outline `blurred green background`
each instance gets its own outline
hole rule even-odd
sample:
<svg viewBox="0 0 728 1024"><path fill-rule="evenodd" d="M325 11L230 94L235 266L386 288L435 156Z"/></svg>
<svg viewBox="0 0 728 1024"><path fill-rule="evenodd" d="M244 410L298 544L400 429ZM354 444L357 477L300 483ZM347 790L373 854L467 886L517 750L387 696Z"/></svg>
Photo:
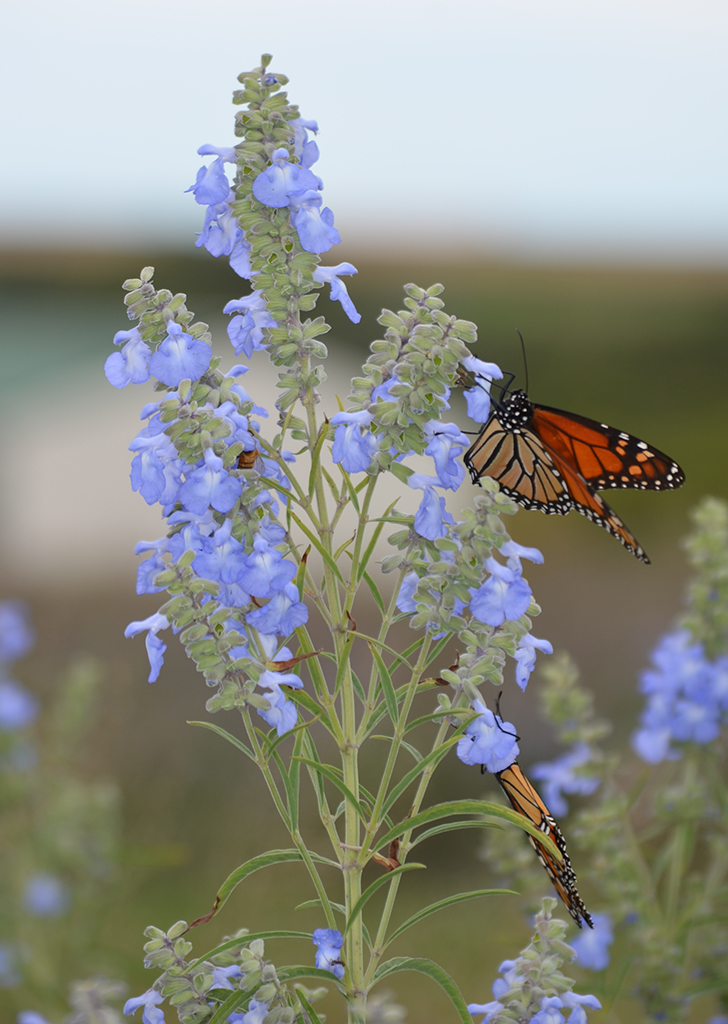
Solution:
<svg viewBox="0 0 728 1024"><path fill-rule="evenodd" d="M159 536L158 515L127 489L128 443L138 430L138 411L152 393L117 393L106 383L102 369L116 331L127 327L119 283L148 263L157 267L156 284L187 293L189 307L214 326L219 350L234 362L224 331L222 305L245 290L230 268L204 254L9 251L0 253L2 310L0 462L2 466L2 597L28 600L38 632L38 647L17 668L17 677L47 701L60 671L77 652L95 654L106 671L101 719L84 762L87 774L119 780L124 796L124 875L92 964L76 964L75 977L101 969L127 980L134 995L152 983L141 967L142 929L204 914L223 878L242 861L269 846L288 845L259 781L242 757L216 737L184 723L205 717L203 683L171 638L162 677L150 688L143 642L123 639L124 626L157 610L157 598L135 596L133 543ZM546 517L522 511L506 524L519 543L538 546L546 556L543 567L529 567L527 575L543 611L533 632L572 653L596 696L598 709L616 722L614 742L625 750L640 702L634 683L656 639L680 609L686 569L678 544L688 527L688 511L705 493L728 497L728 346L728 269L501 263L474 257L396 256L389 261L351 250L336 258L352 260L360 270L349 289L364 319L354 327L326 297L319 307L333 325L328 350L352 367L381 332L375 321L381 307L401 308L402 284L443 282L446 311L478 323L479 355L521 375L522 363L515 327L526 337L532 399L601 420L638 435L677 459L688 482L676 493L612 492L606 495L649 553L653 564L645 567L582 516ZM406 935L394 951L430 956L452 972L468 999L487 1001L497 965L524 945L529 931L505 896L446 911ZM194 936L199 952L233 929L291 926L289 909L310 896L300 869L278 866L239 889L218 919ZM490 881L476 854L477 836L464 834L431 843L426 853L429 870L406 879L399 913L404 919L425 891L430 899ZM537 674L524 697L509 681L503 712L519 726L524 765L558 753L535 713ZM494 795L496 786L452 757L440 771L432 796ZM448 1019L440 993L402 975L395 988L412 1022ZM311 959L311 949L269 947L275 961ZM313 928L322 923L310 910L296 914L292 927ZM3 1020L11 1020L12 994L0 992ZM462 405L454 403L453 416L466 426ZM339 1011L322 1005L334 1022ZM589 905L588 879L580 887ZM405 627L399 641L412 642Z"/></svg>

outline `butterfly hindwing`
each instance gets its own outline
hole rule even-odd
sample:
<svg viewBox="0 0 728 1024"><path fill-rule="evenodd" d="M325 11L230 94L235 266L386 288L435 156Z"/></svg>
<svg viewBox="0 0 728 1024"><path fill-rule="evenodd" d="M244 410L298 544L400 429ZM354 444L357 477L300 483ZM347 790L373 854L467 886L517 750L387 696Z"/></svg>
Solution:
<svg viewBox="0 0 728 1024"><path fill-rule="evenodd" d="M529 839L548 874L556 891L579 927L583 919L592 928L593 922L578 892L575 873L566 851L565 839L558 825L518 764L514 762L496 776L514 810L529 820L541 831L553 841L562 856L562 862L557 862L542 843L529 834Z"/></svg>

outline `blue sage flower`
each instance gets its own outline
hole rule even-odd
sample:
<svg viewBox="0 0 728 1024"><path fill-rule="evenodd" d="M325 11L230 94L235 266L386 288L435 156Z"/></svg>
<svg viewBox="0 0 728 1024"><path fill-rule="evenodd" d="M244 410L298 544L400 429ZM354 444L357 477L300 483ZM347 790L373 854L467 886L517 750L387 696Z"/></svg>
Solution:
<svg viewBox="0 0 728 1024"><path fill-rule="evenodd" d="M437 486L453 490L457 490L464 479L465 471L461 457L462 451L471 443L455 424L429 421L425 425L424 432L428 442L424 454L429 455L433 458L438 482Z"/></svg>
<svg viewBox="0 0 728 1024"><path fill-rule="evenodd" d="M151 684L157 680L164 662L164 654L167 648L158 636L158 632L169 627L169 620L161 613L156 613L145 620L139 621L134 621L127 626L123 635L128 638L147 630L146 648L150 664L150 673L148 680Z"/></svg>
<svg viewBox="0 0 728 1024"><path fill-rule="evenodd" d="M516 731L511 723L496 719L495 715L480 701L472 701L471 707L478 713L478 717L467 726L465 734L459 741L457 747L457 757L467 765L482 765L491 773L503 771L515 761L520 751L515 736Z"/></svg>
<svg viewBox="0 0 728 1024"><path fill-rule="evenodd" d="M130 331L118 331L114 337L114 344L119 345L126 342L120 352L114 352L107 359L104 366L104 371L108 381L115 387L119 389L125 388L129 383L138 384L147 382L150 378L149 364L151 356L151 351L149 347L141 338L136 328Z"/></svg>
<svg viewBox="0 0 728 1024"><path fill-rule="evenodd" d="M203 246L216 258L222 255L230 256L238 243L244 238L243 232L232 210L230 203L234 197L232 190L223 202L208 206L203 224L203 229L199 234L195 243L196 248Z"/></svg>
<svg viewBox="0 0 728 1024"><path fill-rule="evenodd" d="M340 234L334 226L334 214L329 207L321 209L323 200L319 192L311 190L291 195L291 220L298 233L300 243L304 250L317 254L326 252L341 241Z"/></svg>
<svg viewBox="0 0 728 1024"><path fill-rule="evenodd" d="M17 1024L50 1024L50 1022L38 1012L30 1010L31 1011L20 1011L17 1015L16 1020Z"/></svg>
<svg viewBox="0 0 728 1024"><path fill-rule="evenodd" d="M289 126L294 128L294 154L304 168L310 168L319 158L319 149L315 140L309 140L308 131L318 133L319 129L318 123L313 120L306 120L300 117L289 122Z"/></svg>
<svg viewBox="0 0 728 1024"><path fill-rule="evenodd" d="M313 279L318 283L330 285L330 297L332 301L339 301L347 315L352 322L357 323L361 322L361 316L356 309L343 282L338 279L343 275L352 275L358 273L357 269L347 262L343 262L333 267L318 266L313 273Z"/></svg>
<svg viewBox="0 0 728 1024"><path fill-rule="evenodd" d="M378 439L367 429L373 419L372 414L366 411L357 412L340 412L333 416L330 423L336 428L332 452L333 461L341 464L344 470L349 473L366 471L371 464L372 458L378 449Z"/></svg>
<svg viewBox="0 0 728 1024"><path fill-rule="evenodd" d="M597 790L600 782L599 777L575 774L575 770L588 764L592 758L592 751L587 743L579 743L570 751L551 762L537 764L532 767L531 774L534 778L544 782L543 791L544 800L555 816L565 816L568 812L568 804L562 794L589 795Z"/></svg>
<svg viewBox="0 0 728 1024"><path fill-rule="evenodd" d="M401 613L408 614L416 611L416 604L414 597L417 587L419 578L415 572L410 572L403 579L396 602L396 606Z"/></svg>
<svg viewBox="0 0 728 1024"><path fill-rule="evenodd" d="M39 712L39 703L33 695L19 684L11 680L0 682L0 730L10 732L26 728L34 722Z"/></svg>
<svg viewBox="0 0 728 1024"><path fill-rule="evenodd" d="M39 872L29 877L26 882L23 897L23 901L26 911L33 916L41 918L54 918L62 916L69 910L71 902L71 894L67 886L55 876L44 872Z"/></svg>
<svg viewBox="0 0 728 1024"><path fill-rule="evenodd" d="M296 573L296 567L292 562L285 560L280 552L261 536L257 535L254 541L253 550L247 557L243 567L238 574L237 583L255 597L270 598L292 581Z"/></svg>
<svg viewBox="0 0 728 1024"><path fill-rule="evenodd" d="M167 337L152 356L149 362L149 371L161 382L171 387L176 387L185 379L196 380L200 378L210 365L212 351L208 344L184 332L180 324L170 321L167 326Z"/></svg>
<svg viewBox="0 0 728 1024"><path fill-rule="evenodd" d="M466 401L468 416L478 423L484 423L488 420L490 413L490 387L493 379L502 379L503 374L499 367L494 363L485 362L473 356L469 356L462 360L462 365L475 376L476 387L464 390L464 396Z"/></svg>
<svg viewBox="0 0 728 1024"><path fill-rule="evenodd" d="M532 592L528 583L523 579L519 570L501 565L495 558L491 557L485 561L485 567L491 574L484 584L475 590L471 590L470 610L474 618L481 622L495 627L500 626L506 621L516 621L527 612L531 600Z"/></svg>
<svg viewBox="0 0 728 1024"><path fill-rule="evenodd" d="M309 616L308 609L304 603L300 601L298 589L295 584L289 583L272 597L268 604L249 613L246 617L247 624L255 628L264 634L288 636L297 628L307 622Z"/></svg>
<svg viewBox="0 0 728 1024"><path fill-rule="evenodd" d="M280 686L286 686L296 690L302 688L303 684L300 678L293 673L274 672L266 669L261 675L258 681L259 686L269 689L271 693L265 694L271 705L269 710L258 710L258 714L272 727L276 728L277 733L280 737L295 727L297 720L297 709L295 704L286 698Z"/></svg>
<svg viewBox="0 0 728 1024"><path fill-rule="evenodd" d="M230 191L230 185L224 170L224 163L236 163L237 158L234 148L215 147L206 143L197 150L198 154L203 156L214 155L219 158L207 167L203 166L199 169L195 183L185 191L194 193L196 202L201 205L214 205L224 202L227 198Z"/></svg>
<svg viewBox="0 0 728 1024"><path fill-rule="evenodd" d="M330 971L340 980L344 977L345 969L340 960L340 952L343 945L343 937L338 930L318 928L313 934L313 944L317 946L315 962L317 968Z"/></svg>
<svg viewBox="0 0 728 1024"><path fill-rule="evenodd" d="M286 149L276 149L271 156L271 165L259 174L253 182L252 191L256 199L265 205L277 208L282 208L288 206L292 196L306 193L310 190L319 190L322 186L321 180L306 167L299 164L291 164L288 160L289 154Z"/></svg>
<svg viewBox="0 0 728 1024"><path fill-rule="evenodd" d="M182 482L182 472L187 466L178 456L173 443L163 430L150 435L150 426L146 426L129 445L129 450L137 453L132 461L130 476L132 489L139 492L148 504L160 503L166 508L176 503Z"/></svg>
<svg viewBox="0 0 728 1024"><path fill-rule="evenodd" d="M269 1004L261 1001L251 1000L249 1009L244 1014L237 1012L227 1017L229 1024L263 1024L264 1019L268 1014Z"/></svg>
<svg viewBox="0 0 728 1024"><path fill-rule="evenodd" d="M222 514L231 510L241 493L242 485L239 479L231 476L223 466L223 460L209 447L204 453L204 465L190 473L179 491L179 499L187 510L201 515L209 506Z"/></svg>
<svg viewBox="0 0 728 1024"><path fill-rule="evenodd" d="M520 639L515 655L516 665L516 681L521 689L525 690L532 672L535 666L537 649L547 654L553 654L553 647L549 641L534 637L530 634L527 634Z"/></svg>
<svg viewBox="0 0 728 1024"><path fill-rule="evenodd" d="M224 314L236 313L244 315L234 316L228 325L227 333L237 355L243 354L249 359L254 351L266 349L264 329L276 327L276 321L268 312L262 292L254 290L250 295L228 302L223 309Z"/></svg>
<svg viewBox="0 0 728 1024"><path fill-rule="evenodd" d="M152 988L140 996L129 999L125 1004L123 1011L125 1015L133 1015L139 1007L143 1007L143 1011L142 1018L143 1024L165 1024L165 1019L163 1011L159 1008L159 1004L164 1001L164 996Z"/></svg>
<svg viewBox="0 0 728 1024"><path fill-rule="evenodd" d="M414 518L414 529L421 536L428 540L433 541L447 534L447 524L453 524L455 521L452 515L447 511L444 497L438 496L431 485L424 488L424 496Z"/></svg>
<svg viewBox="0 0 728 1024"><path fill-rule="evenodd" d="M609 965L610 959L609 947L614 941L611 918L609 914L594 914L592 917L593 929L584 929L575 940L570 943L577 955L576 958L579 966L595 971L602 971Z"/></svg>

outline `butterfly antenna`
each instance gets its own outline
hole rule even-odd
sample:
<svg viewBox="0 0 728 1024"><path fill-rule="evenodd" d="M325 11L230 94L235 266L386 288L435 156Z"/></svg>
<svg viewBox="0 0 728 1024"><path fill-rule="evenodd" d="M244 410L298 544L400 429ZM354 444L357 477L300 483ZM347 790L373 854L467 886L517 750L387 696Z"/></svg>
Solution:
<svg viewBox="0 0 728 1024"><path fill-rule="evenodd" d="M525 392L528 393L529 389L529 380L525 344L523 336L520 330L516 328L516 332L520 340L524 365L525 377Z"/></svg>
<svg viewBox="0 0 728 1024"><path fill-rule="evenodd" d="M496 710L495 719L496 725L500 731L507 735L514 737L516 741L520 741L521 737L517 734L504 729L501 724L503 720L500 709L500 701L502 694L501 690L496 700Z"/></svg>

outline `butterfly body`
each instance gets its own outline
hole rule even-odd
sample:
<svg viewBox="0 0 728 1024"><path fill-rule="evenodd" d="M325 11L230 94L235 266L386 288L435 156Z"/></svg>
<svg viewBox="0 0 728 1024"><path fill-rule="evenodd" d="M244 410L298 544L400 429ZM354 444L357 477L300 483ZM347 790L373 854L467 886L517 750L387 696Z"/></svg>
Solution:
<svg viewBox="0 0 728 1024"><path fill-rule="evenodd" d="M494 411L464 458L474 483L484 475L496 479L505 493L527 509L563 515L574 509L611 533L640 560L650 562L644 551L625 525L596 491L614 488L665 490L681 486L685 475L674 460L637 438L617 429L572 413L531 402L524 391L516 390L496 404Z"/></svg>
<svg viewBox="0 0 728 1024"><path fill-rule="evenodd" d="M516 760L510 766L495 775L513 808L553 841L562 856L562 861L558 862L538 839L529 834L529 839L548 874L557 893L566 906L577 925L582 928L582 919L593 929L592 919L577 889L576 876L566 851L565 839L558 825L537 793L524 774Z"/></svg>

